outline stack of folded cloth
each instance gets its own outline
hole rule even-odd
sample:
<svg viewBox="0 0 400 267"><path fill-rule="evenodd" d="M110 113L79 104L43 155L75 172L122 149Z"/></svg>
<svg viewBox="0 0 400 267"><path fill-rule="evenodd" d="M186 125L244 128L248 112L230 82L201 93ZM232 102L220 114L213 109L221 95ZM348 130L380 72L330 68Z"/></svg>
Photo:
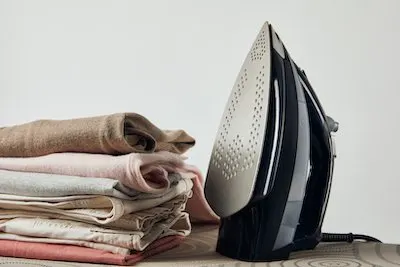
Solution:
<svg viewBox="0 0 400 267"><path fill-rule="evenodd" d="M191 224L195 222L218 223L219 219L210 208L204 197L202 175L196 167L185 163L184 153L195 145L195 140L183 130L161 130L143 116L133 113L119 113L110 115L62 120L38 120L24 124L0 128L0 256L125 265L131 265L147 257L167 250L180 244L191 231Z"/></svg>

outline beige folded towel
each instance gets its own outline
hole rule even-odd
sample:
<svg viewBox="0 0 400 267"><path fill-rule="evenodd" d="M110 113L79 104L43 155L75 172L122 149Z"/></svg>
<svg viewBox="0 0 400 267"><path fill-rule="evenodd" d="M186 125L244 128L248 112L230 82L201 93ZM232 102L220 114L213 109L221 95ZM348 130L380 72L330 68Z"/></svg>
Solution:
<svg viewBox="0 0 400 267"><path fill-rule="evenodd" d="M182 130L161 130L146 118L144 116L134 113L118 113L109 115L71 119L67 120L38 120L14 126L0 128L0 157L28 157L45 155L60 152L76 152L106 154L118 155L134 152L141 153L159 151L169 151L175 153L182 154L195 145L195 139Z"/></svg>
<svg viewBox="0 0 400 267"><path fill-rule="evenodd" d="M55 214L52 217L65 216L76 220L104 225L117 221L125 215L157 207L164 207L170 210L179 205L184 205L191 196L191 180L181 180L173 188L170 192L159 198L151 199L134 200L132 201L103 196L93 196L93 198L66 201L57 203L42 201L26 201L22 195L19 200L14 200L0 199L0 209L13 210L42 212Z"/></svg>
<svg viewBox="0 0 400 267"><path fill-rule="evenodd" d="M25 218L36 218L57 219L70 220L89 223L90 224L106 227L112 229L135 231L147 231L156 223L165 219L172 214L183 212L185 207L185 204L173 203L177 205L168 208L168 204L145 210L125 215L115 221L110 222L106 224L98 223L90 217L76 216L71 216L63 214L41 211L24 210L18 209L13 210L7 209L0 209L0 220L4 219Z"/></svg>
<svg viewBox="0 0 400 267"><path fill-rule="evenodd" d="M172 173L168 174L168 178L170 186L168 189L158 194L150 194L142 193L134 189L125 186L115 179L107 178L87 177L68 175L51 174L35 172L26 172L8 171L0 169L0 193L4 194L31 197L38 199L45 197L50 197L56 199L62 197L72 199L82 198L81 195L100 195L116 197L117 198L131 200L156 198L161 197L171 191L174 185L183 179L189 179L196 176L183 173Z"/></svg>
<svg viewBox="0 0 400 267"><path fill-rule="evenodd" d="M23 241L38 242L37 237L41 242L48 243L68 244L101 249L120 254L129 254L131 250L142 251L148 247L151 243L160 238L171 235L178 235L185 236L189 235L191 228L188 213L179 213L173 214L166 219L155 224L152 229L146 232L138 231L113 230L75 221L56 219L30 218L18 218L7 220L0 220L0 227L0 239L16 240Z"/></svg>

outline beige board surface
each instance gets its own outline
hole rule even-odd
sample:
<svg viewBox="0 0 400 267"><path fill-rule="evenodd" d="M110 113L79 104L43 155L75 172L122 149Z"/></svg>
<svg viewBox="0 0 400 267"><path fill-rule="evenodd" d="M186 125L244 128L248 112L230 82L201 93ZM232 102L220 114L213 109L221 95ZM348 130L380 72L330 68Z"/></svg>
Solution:
<svg viewBox="0 0 400 267"><path fill-rule="evenodd" d="M321 243L315 250L299 252L293 254L290 260L265 263L252 263L236 261L222 256L215 252L215 247L218 231L215 226L202 226L200 227L194 227L191 235L179 247L150 258L135 265L141 267L164 267L171 266L204 267L208 266L217 267L257 267L261 266L268 267L354 267L362 266L379 267L385 267L400 266L400 245L357 242L351 244L345 243ZM4 257L0 257L0 267L13 267L17 266L32 267L51 267L112 266L110 265L84 264L85 263L46 261Z"/></svg>

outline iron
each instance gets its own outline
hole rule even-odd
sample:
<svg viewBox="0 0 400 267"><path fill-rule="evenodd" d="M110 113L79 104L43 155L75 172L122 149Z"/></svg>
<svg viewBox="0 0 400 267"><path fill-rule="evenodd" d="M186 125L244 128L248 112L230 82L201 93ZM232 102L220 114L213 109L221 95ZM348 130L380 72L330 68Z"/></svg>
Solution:
<svg viewBox="0 0 400 267"><path fill-rule="evenodd" d="M304 71L295 64L272 25L266 22L262 27L247 56L237 77L224 111L213 147L205 185L205 196L211 207L221 219L216 250L221 254L235 259L247 261L270 261L287 259L293 251L308 249L313 249L322 239L321 229L330 193L334 162L336 156L333 132L338 131L338 123L325 113Z"/></svg>

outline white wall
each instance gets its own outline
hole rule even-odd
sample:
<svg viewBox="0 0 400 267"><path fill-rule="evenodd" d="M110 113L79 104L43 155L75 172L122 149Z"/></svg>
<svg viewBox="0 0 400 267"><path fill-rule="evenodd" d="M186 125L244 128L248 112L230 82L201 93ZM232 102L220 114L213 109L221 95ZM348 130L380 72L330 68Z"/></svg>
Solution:
<svg viewBox="0 0 400 267"><path fill-rule="evenodd" d="M198 144L189 154L191 162L196 164L206 173L214 138L226 100L246 54L263 22L267 20L273 24L294 59L307 73L327 113L340 122L340 130L337 134L338 157L324 231L362 232L373 235L387 242L400 242L400 199L399 162L400 140L398 89L400 85L399 65L400 57L400 0L323 1L210 1L44 1L0 0L0 125L16 124L40 118L52 118L57 119L129 111L141 113L163 128L183 128L197 138Z"/></svg>

